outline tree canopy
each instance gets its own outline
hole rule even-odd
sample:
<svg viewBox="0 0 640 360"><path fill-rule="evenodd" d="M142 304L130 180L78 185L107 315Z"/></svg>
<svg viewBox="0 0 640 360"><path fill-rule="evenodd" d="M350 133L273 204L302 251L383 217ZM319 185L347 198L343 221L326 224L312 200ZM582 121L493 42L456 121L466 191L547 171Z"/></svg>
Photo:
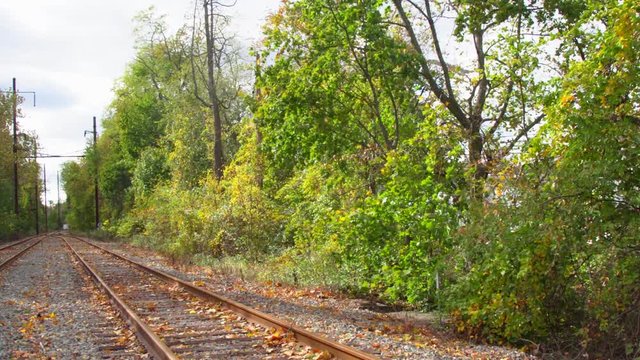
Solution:
<svg viewBox="0 0 640 360"><path fill-rule="evenodd" d="M7 92L0 92L0 219L0 239L6 239L14 237L20 234L28 234L35 233L35 218L36 204L39 204L38 208L42 211L43 207L43 202L40 192L36 193L36 184L42 190L42 185L39 175L41 170L37 162L30 158L34 153L38 141L34 134L18 131L17 136L16 153L13 152L13 111L14 97ZM18 180L18 209L14 209L14 162L17 166ZM18 123L21 116L20 109L22 98L15 98Z"/></svg>
<svg viewBox="0 0 640 360"><path fill-rule="evenodd" d="M104 230L152 246L177 258L242 260L262 269L266 277L295 283L327 286L449 314L456 330L470 336L555 352L586 353L598 358L636 358L640 352L640 241L640 175L640 58L640 7L635 0L560 0L532 1L285 0L263 27L263 40L249 53L224 26L227 18L218 2L196 2L192 19L175 33L169 33L161 18L147 11L138 16L136 55L116 87L95 152L89 147L85 161L67 164L63 176L70 203L69 222L79 230L91 227L90 183L99 178Z"/></svg>

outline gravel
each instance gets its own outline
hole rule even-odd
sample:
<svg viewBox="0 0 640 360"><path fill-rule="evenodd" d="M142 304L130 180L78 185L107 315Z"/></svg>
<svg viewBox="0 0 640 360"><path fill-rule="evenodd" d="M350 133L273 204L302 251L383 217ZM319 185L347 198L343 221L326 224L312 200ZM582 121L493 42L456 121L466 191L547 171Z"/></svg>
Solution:
<svg viewBox="0 0 640 360"><path fill-rule="evenodd" d="M320 289L301 289L275 284L261 284L243 280L227 275L215 274L209 269L182 266L180 271L167 259L151 251L117 243L100 243L119 253L188 281L202 281L210 290L283 319L287 320L291 323L386 359L533 359L535 358L517 350L503 347L478 344L455 337L449 330L439 328L437 321L420 321L422 314L385 314L370 310L363 300L352 299Z"/></svg>
<svg viewBox="0 0 640 360"><path fill-rule="evenodd" d="M86 359L103 358L119 358L136 359L147 358L142 347L111 308L103 295L97 292L91 282L72 259L63 242L56 238L51 237L42 241L0 274L0 359L17 358Z"/></svg>

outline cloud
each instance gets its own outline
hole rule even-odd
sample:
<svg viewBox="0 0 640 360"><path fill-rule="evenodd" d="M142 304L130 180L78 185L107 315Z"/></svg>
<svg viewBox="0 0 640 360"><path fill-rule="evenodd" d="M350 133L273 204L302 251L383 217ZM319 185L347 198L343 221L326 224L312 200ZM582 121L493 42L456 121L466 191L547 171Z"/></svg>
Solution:
<svg viewBox="0 0 640 360"><path fill-rule="evenodd" d="M72 0L40 0L22 1L0 1L0 88L4 90L11 88L11 79L16 76L19 90L37 92L37 107L32 107L31 99L25 96L26 100L22 107L24 118L20 119L21 131L35 131L45 152L52 154L67 154L85 148L86 142L82 131L91 128L92 115L100 119L113 97L112 90L118 78L122 77L127 65L134 57L133 17L153 4L157 14L166 14L169 29L173 31L185 23L185 16L189 16L193 9L193 1L167 0L122 0L100 1ZM233 17L231 30L238 33L237 39L247 48L260 37L260 27L269 12L274 11L280 0L238 0L236 7L229 9L229 14ZM41 163L47 164L50 184L61 164L69 159L41 159Z"/></svg>

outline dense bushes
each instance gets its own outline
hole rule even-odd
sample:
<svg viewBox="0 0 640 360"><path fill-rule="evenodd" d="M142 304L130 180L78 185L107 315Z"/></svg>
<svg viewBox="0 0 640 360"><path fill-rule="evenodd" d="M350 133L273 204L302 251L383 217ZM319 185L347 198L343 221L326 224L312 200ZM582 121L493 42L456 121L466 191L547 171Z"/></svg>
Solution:
<svg viewBox="0 0 640 360"><path fill-rule="evenodd" d="M605 30L596 34L590 50L594 55L588 60L572 66L561 86L559 95L546 106L548 122L529 146L526 154L514 160L496 181L496 189L500 196L474 212L460 232L461 241L457 265L459 276L450 296L453 312L458 316L460 329L480 333L491 338L513 341L565 341L562 345L593 351L597 356L610 358L637 357L639 350L640 289L639 209L640 144L637 89L640 84L638 61L640 26L637 4L627 3L598 12L595 17L610 16L621 20Z"/></svg>
<svg viewBox="0 0 640 360"><path fill-rule="evenodd" d="M219 182L209 176L203 179L198 186L185 189L178 185L157 183L148 194L140 193L135 208L124 218L112 224L112 230L122 236L130 236L140 234L153 240L159 248L176 257L184 257L200 254L215 256L229 256L241 254L254 259L281 249L285 244L279 231L282 227L282 215L275 203L258 187L254 160L255 148L247 144L240 152L233 163L229 165L226 171L228 175L224 180ZM246 137L254 135L249 126ZM251 152L248 157L242 154L247 152ZM247 139L248 144L253 140Z"/></svg>
<svg viewBox="0 0 640 360"><path fill-rule="evenodd" d="M234 266L242 273L258 268L262 277L303 284L328 286L451 313L458 331L488 340L576 353L585 352L601 358L636 358L640 352L640 244L640 189L639 10L634 1L545 2L539 10L499 3L452 2L459 11L455 33L460 42L471 34L482 48L481 22L502 42L487 46L486 69L436 65L419 59L419 42L407 43L404 32L392 27L402 15L402 1L355 1L323 2L300 0L283 4L267 25L265 47L259 54L255 94L232 99L223 113L226 166L221 180L212 176L211 111L186 91L203 85L184 80L190 69L184 60L185 33L144 45L141 55L158 73L147 72L138 59L124 79L99 144L102 189L109 230L180 258ZM89 200L83 197L91 181L87 164L68 165L67 184L79 187L70 217L80 227ZM539 77L543 54L557 62L558 76ZM553 41L530 39L523 30L548 32ZM219 72L224 80L239 74ZM488 52L493 45L501 51Z"/></svg>

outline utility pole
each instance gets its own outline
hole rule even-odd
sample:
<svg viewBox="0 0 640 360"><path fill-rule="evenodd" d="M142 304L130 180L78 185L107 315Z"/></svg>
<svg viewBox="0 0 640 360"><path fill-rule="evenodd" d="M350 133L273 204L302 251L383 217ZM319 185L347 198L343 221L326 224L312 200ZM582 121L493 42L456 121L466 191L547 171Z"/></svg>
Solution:
<svg viewBox="0 0 640 360"><path fill-rule="evenodd" d="M60 186L59 171L57 171L57 216L58 230L61 230L62 228L61 218L60 203Z"/></svg>
<svg viewBox="0 0 640 360"><path fill-rule="evenodd" d="M18 146L17 141L17 97L16 82L16 78L13 78L13 91L12 89L13 97L13 120L13 148L14 162L13 166L14 178L14 211L17 217L19 213L19 204L18 195L19 191L18 178L18 161L17 150Z"/></svg>
<svg viewBox="0 0 640 360"><path fill-rule="evenodd" d="M95 211L95 215L96 229L98 229L100 224L99 213L99 203L98 180L98 162L97 155L98 157L97 148L97 135L96 118L94 115L93 120L93 141L94 155L96 158L96 168L95 172L94 183Z"/></svg>
<svg viewBox="0 0 640 360"><path fill-rule="evenodd" d="M96 118L94 115L93 120L93 131L85 131L85 137L87 133L93 133L93 147L95 159L94 187L95 209L95 228L99 229L100 224L99 213L99 201L98 178L98 162L97 155L98 157L97 148L97 131Z"/></svg>
<svg viewBox="0 0 640 360"><path fill-rule="evenodd" d="M100 222L99 215L99 203L98 180L98 162L97 155L98 157L97 148L97 135L96 118L94 115L93 120L93 146L95 159L96 163L95 165L94 186L95 208L95 221L96 229L99 229Z"/></svg>
<svg viewBox="0 0 640 360"><path fill-rule="evenodd" d="M49 229L48 228L48 212L47 193L47 189L46 164L43 164L44 178L44 206L45 226L45 233L48 233Z"/></svg>
<svg viewBox="0 0 640 360"><path fill-rule="evenodd" d="M39 176L39 171L37 161L37 141L34 146L34 158L36 170L37 174L36 173L35 188L35 223L36 233L38 236L39 232L39 192L38 188Z"/></svg>
<svg viewBox="0 0 640 360"><path fill-rule="evenodd" d="M34 104L34 108L36 105L36 93L33 91L17 91L16 82L16 78L13 78L12 84L12 88L11 93L13 97L12 107L13 137L13 144L14 166L13 170L14 174L14 211L17 216L19 213L19 198L18 200L19 192L18 167L18 157L17 152L18 148L17 133L17 93L28 93L33 94ZM2 91L4 93L8 93L10 92Z"/></svg>

